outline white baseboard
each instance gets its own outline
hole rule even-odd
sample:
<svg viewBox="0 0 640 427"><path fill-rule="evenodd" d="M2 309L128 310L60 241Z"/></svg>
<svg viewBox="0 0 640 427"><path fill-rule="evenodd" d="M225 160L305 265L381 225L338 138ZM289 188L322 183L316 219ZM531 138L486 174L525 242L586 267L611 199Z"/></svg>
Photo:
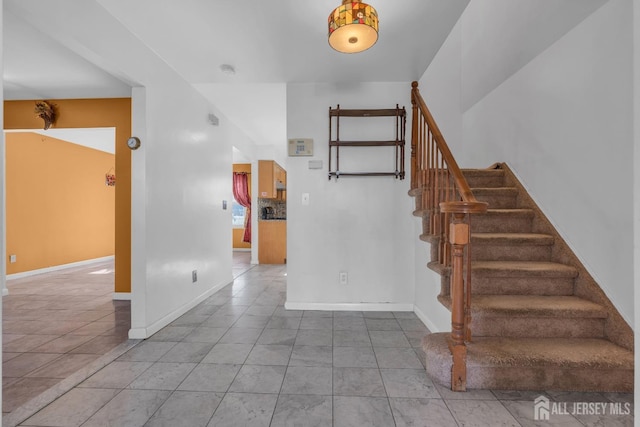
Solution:
<svg viewBox="0 0 640 427"><path fill-rule="evenodd" d="M113 261L115 258L115 256L109 256L87 260L71 263L54 266L23 272L18 273L10 274L6 276L7 280L22 278L61 270L74 267L80 267L102 262Z"/></svg>
<svg viewBox="0 0 640 427"><path fill-rule="evenodd" d="M114 292L112 295L112 300L131 300L131 293L129 292Z"/></svg>
<svg viewBox="0 0 640 427"><path fill-rule="evenodd" d="M233 251L236 252L251 252L252 249L250 248L233 248Z"/></svg>
<svg viewBox="0 0 640 427"><path fill-rule="evenodd" d="M439 328L436 327L434 323L430 321L430 320L418 307L414 305L413 310L418 318L422 321L429 330L430 332L435 333L440 332Z"/></svg>
<svg viewBox="0 0 640 427"><path fill-rule="evenodd" d="M229 283L220 284L210 289L195 299L173 311L147 327L137 328L131 328L128 335L130 339L144 339L148 338L196 306L209 297L228 285L233 282L227 282Z"/></svg>
<svg viewBox="0 0 640 427"><path fill-rule="evenodd" d="M394 303L307 303L285 302L285 309L296 310L310 310L333 311L414 311L414 304Z"/></svg>

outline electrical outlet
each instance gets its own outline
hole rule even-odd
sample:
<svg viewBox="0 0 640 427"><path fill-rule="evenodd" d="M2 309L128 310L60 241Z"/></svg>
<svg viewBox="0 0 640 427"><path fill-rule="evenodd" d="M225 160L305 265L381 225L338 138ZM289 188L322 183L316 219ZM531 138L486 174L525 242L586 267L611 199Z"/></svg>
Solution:
<svg viewBox="0 0 640 427"><path fill-rule="evenodd" d="M198 278L197 280L197 270L193 270L192 273L192 281L193 283L197 282Z"/></svg>
<svg viewBox="0 0 640 427"><path fill-rule="evenodd" d="M17 258L15 254L11 254L13 255L10 255L10 263L16 263Z"/></svg>
<svg viewBox="0 0 640 427"><path fill-rule="evenodd" d="M342 285L347 285L348 283L348 273L346 272L340 272L339 275L339 283Z"/></svg>

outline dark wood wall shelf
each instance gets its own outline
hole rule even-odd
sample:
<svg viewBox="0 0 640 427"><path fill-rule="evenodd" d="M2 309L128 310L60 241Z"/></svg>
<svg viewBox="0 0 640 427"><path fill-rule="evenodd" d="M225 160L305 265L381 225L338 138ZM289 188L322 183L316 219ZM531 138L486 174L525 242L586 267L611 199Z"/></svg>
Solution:
<svg viewBox="0 0 640 427"><path fill-rule="evenodd" d="M405 177L404 161L405 153L405 141L406 111L404 107L400 108L397 104L396 108L386 109L341 109L339 105L335 108L329 107L329 162L328 167L329 171L328 176L329 180L333 177L338 178L346 176L391 176L401 180ZM386 172L381 171L371 172L344 172L340 170L340 152L341 147L395 147L395 170ZM340 140L340 117L361 117L365 118L378 117L395 117L395 139L375 141L369 140L356 141L350 140ZM333 123L335 120L335 140L333 133ZM336 169L331 169L334 164Z"/></svg>

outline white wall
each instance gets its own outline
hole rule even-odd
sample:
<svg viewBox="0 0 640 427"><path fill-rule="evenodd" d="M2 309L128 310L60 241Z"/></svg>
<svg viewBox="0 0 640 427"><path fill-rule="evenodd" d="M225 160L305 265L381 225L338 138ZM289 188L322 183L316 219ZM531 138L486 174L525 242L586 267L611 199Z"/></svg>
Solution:
<svg viewBox="0 0 640 427"><path fill-rule="evenodd" d="M132 242L134 246L134 265L145 267L135 272L140 275L132 285L134 315L130 337L146 337L162 327L202 299L231 281L231 203L232 153L233 127L221 119L219 127L211 126L205 119L210 107L203 97L187 84L178 82L170 86L150 87L136 91L133 118L134 128L146 134L141 148L133 153L133 170L135 175L132 187L132 200L137 201L133 211ZM198 280L192 284L191 270L197 270ZM223 200L227 200L227 211L222 208ZM139 102L146 108L137 108Z"/></svg>
<svg viewBox="0 0 640 427"><path fill-rule="evenodd" d="M422 226L420 218L415 220L415 273L414 312L425 324L431 332L451 331L451 314L437 299L441 289L441 276L428 268L427 264L431 259L430 255L431 245L419 239L419 236L422 232Z"/></svg>
<svg viewBox="0 0 640 427"><path fill-rule="evenodd" d="M537 202L588 269L627 321L633 324L633 222L633 185L632 44L632 4L630 0L611 0L581 21L585 9L577 8L574 15L567 14L565 35L545 50L534 49L518 51L511 48L493 55L477 55L468 46L490 46L491 31L498 31L502 13L499 1L470 3L460 21L420 82L424 92L430 90L434 94L427 102L437 120L443 123L445 138L453 134L452 151L463 167L486 167L497 161L505 161L514 169ZM535 1L525 2L519 12L515 9L509 17L515 22L534 19L526 12ZM509 34L501 33L501 37L520 39L527 26L512 26ZM453 101L447 96L448 88L457 97L456 87L462 87L460 101ZM504 76L500 83L491 81L492 70ZM483 33L476 24L482 19L487 30ZM514 60L513 56L527 53L534 56ZM504 65L513 62L525 64L518 68ZM485 81L478 76L477 70L485 70ZM466 94L479 98L470 103ZM489 92L478 97L489 86ZM512 75L503 71L510 67Z"/></svg>
<svg viewBox="0 0 640 427"><path fill-rule="evenodd" d="M634 45L633 51L634 65L633 87L634 105L633 107L634 115L634 212L634 283L640 283L640 118L637 117L640 110L640 0L634 0L633 7L633 23L634 33L633 37ZM635 343L638 343L640 338L640 316L634 316L635 320ZM640 308L640 292L636 291L634 295L634 308ZM640 390L640 373L636 369L635 378L635 390ZM635 351L635 365L639 367L640 361L640 352ZM634 395L635 401L635 407L639 407L640 403L640 392Z"/></svg>
<svg viewBox="0 0 640 427"><path fill-rule="evenodd" d="M608 0L545 0L542 8L540 2L528 0L523 1L501 0L484 0L480 2L471 2L465 13L461 30L463 43L461 53L464 89L461 100L463 109L466 110L496 88L510 76L551 45L577 24Z"/></svg>
<svg viewBox="0 0 640 427"><path fill-rule="evenodd" d="M314 138L314 157L289 157L286 162L287 178L287 248L288 268L287 307L313 309L394 309L411 310L413 306L413 240L415 236L411 214L413 200L408 196L409 178L402 181L389 177L345 177L328 181L328 109L339 104L343 108L391 108L398 104L407 108L410 117L410 83L371 83L367 84L290 84L287 88L287 138ZM393 152L383 148L368 148L341 149L341 171L369 170L392 171L394 163ZM378 139L393 139L395 126L389 118L353 118L341 120L341 139L365 139L369 136ZM309 159L322 160L323 170L308 170ZM339 285L339 274L342 270L348 273L348 285ZM310 193L310 203L306 207L301 204L302 193ZM407 146L407 160L411 152ZM410 131L410 119L406 128Z"/></svg>

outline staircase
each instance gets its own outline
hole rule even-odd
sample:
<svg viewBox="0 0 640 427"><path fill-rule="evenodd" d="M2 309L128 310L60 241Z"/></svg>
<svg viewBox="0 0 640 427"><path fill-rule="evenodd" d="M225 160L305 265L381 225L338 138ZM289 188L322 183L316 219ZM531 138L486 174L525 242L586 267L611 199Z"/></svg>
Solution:
<svg viewBox="0 0 640 427"><path fill-rule="evenodd" d="M471 339L466 341L466 388L481 389L596 391L633 392L633 332L587 271L533 201L507 165L498 164L489 169L461 171L477 201L489 203L486 214L473 215L470 224L470 266L465 268L465 276L470 267L471 297L469 326ZM423 341L428 376L449 387L452 383L452 355L451 332L429 334ZM442 260L441 237L429 232L429 212L421 209L424 187L410 191L416 198L416 215L424 217L425 233L420 238L432 244L432 261L427 265L442 276L440 302L451 310L451 267Z"/></svg>

